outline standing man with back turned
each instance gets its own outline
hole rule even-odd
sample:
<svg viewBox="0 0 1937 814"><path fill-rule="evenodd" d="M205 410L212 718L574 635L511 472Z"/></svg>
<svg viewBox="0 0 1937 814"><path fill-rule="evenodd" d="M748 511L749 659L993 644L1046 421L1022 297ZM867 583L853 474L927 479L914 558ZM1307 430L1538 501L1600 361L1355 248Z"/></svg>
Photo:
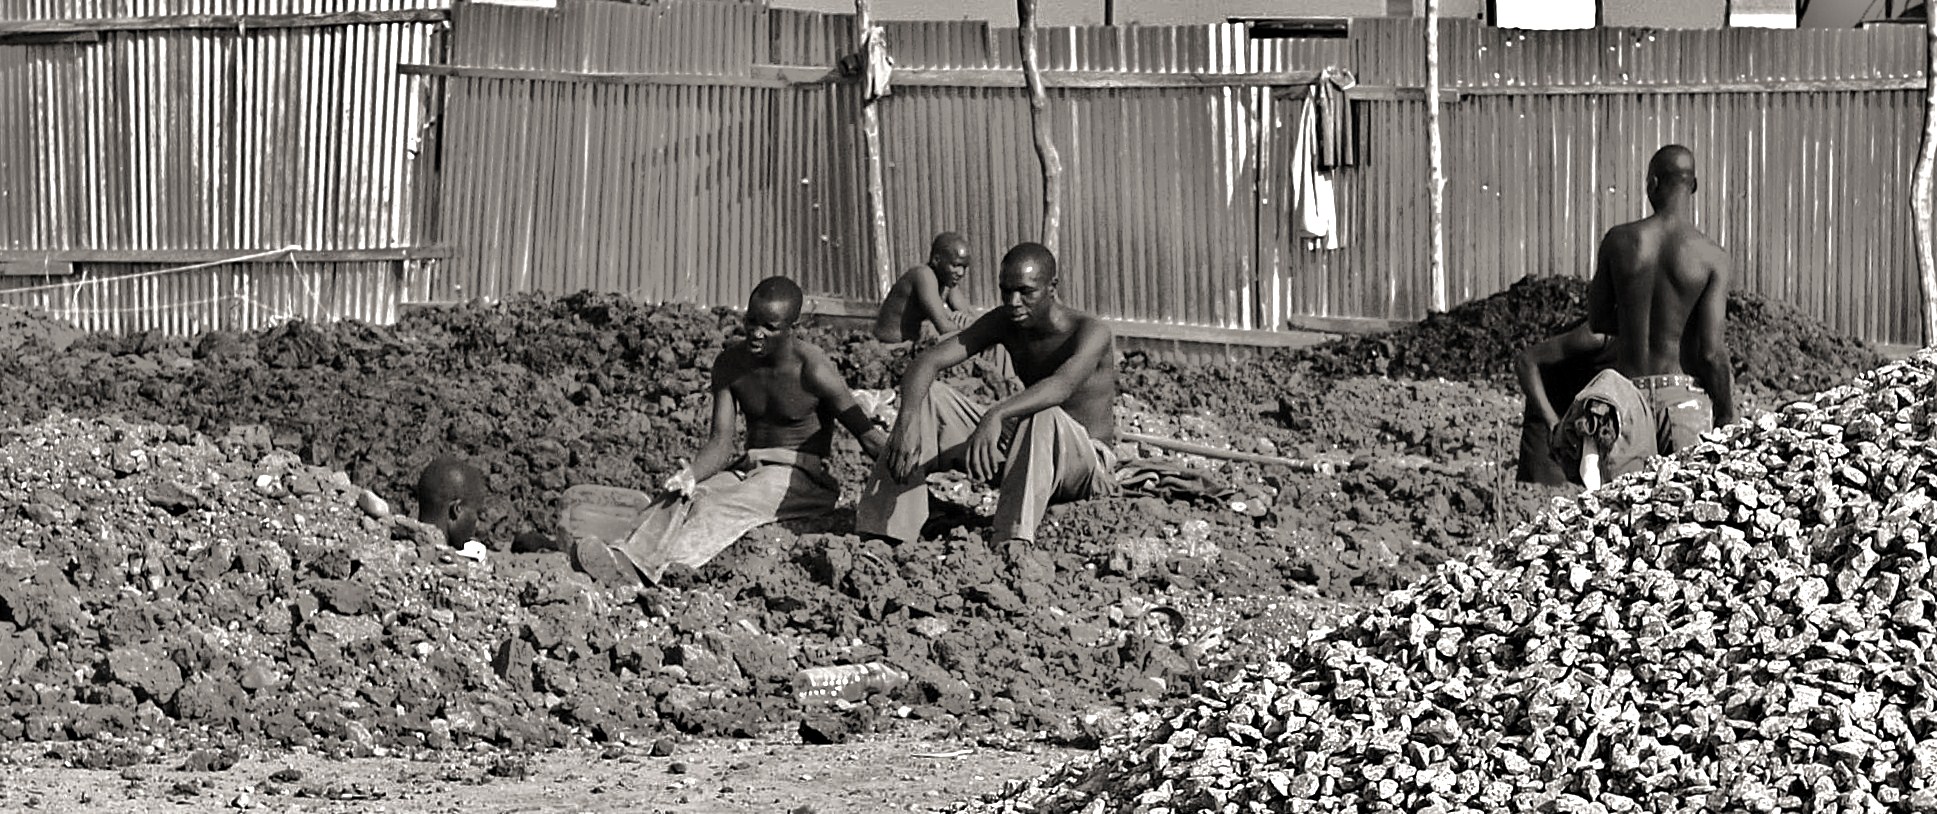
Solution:
<svg viewBox="0 0 1937 814"><path fill-rule="evenodd" d="M1614 415L1628 414L1619 403L1638 395L1641 410L1632 414L1641 427L1621 427L1622 436L1653 430L1656 454L1669 454L1695 443L1702 432L1736 419L1729 351L1724 343L1730 260L1726 252L1687 219L1698 185L1693 154L1682 145L1669 145L1656 152L1648 165L1647 192L1653 215L1609 230L1599 246L1596 272L1588 291L1588 318L1591 331L1613 335L1615 368L1592 382L1570 410L1562 431L1575 430L1575 417L1583 402L1597 397L1618 407Z"/></svg>

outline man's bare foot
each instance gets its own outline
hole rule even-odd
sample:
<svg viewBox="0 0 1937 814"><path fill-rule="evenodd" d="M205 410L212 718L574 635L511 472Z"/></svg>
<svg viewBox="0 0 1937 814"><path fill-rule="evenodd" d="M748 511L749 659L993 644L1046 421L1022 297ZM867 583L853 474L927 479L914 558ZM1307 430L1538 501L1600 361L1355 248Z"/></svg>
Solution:
<svg viewBox="0 0 1937 814"><path fill-rule="evenodd" d="M630 562L613 553L608 545L596 540L582 538L574 544L571 554L573 564L576 569L590 576L601 585L613 589L622 589L642 585L642 579Z"/></svg>

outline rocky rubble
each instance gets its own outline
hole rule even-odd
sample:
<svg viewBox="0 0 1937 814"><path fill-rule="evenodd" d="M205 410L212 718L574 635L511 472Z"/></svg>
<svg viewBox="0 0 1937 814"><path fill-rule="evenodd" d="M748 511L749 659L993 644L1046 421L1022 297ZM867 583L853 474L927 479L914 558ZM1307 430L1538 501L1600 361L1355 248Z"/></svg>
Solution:
<svg viewBox="0 0 1937 814"><path fill-rule="evenodd" d="M436 531L406 519L375 519L356 506L360 491L344 474L302 464L292 453L273 449L261 428L242 428L214 441L175 428L56 416L0 438L0 676L0 740L51 741L73 762L96 767L138 762L163 750L244 743L315 747L334 754L364 756L481 742L511 745L557 745L579 738L609 739L659 728L645 670L624 670L625 660L670 639L666 627L580 583L536 574L503 574L454 556ZM594 654L616 666L564 670L568 655Z"/></svg>
<svg viewBox="0 0 1937 814"><path fill-rule="evenodd" d="M1246 423L1242 402L1183 408L1192 379L1149 378L1145 361L1125 360L1124 426L1283 456L1349 451L1336 475L1317 476L1221 463L1221 478L1246 488L1241 502L1128 495L1054 508L1036 548L990 546L973 507L944 506L923 543L896 547L853 537L848 513L756 531L699 572L685 572L633 599L565 600L581 589L561 557L503 552L516 532L550 527L559 490L573 482L648 488L703 439L706 417L703 388L712 355L739 330L732 311L646 306L609 296L584 294L412 312L399 326L288 323L264 331L191 337L81 335L62 351L43 317L1 333L0 416L8 425L31 423L55 410L184 426L162 453L198 461L187 469L234 470L252 485L263 459L345 474L409 513L408 484L434 454L451 450L481 464L499 500L484 515L491 577L448 583L452 607L489 608L449 633L489 671L450 685L522 698L481 717L459 711L451 742L547 745L651 729L722 735L792 724L811 711L792 701L792 679L802 668L883 660L912 677L905 686L840 712L842 729L864 729L903 712L981 733L1067 731L1070 721L1098 709L1130 708L1194 689L1218 664L1276 653L1323 609L1396 586L1524 517L1544 498L1475 463L1501 459L1513 445L1514 396L1487 383L1314 378L1290 403L1266 403L1267 427ZM888 387L907 356L862 335L808 325L805 338L829 350L855 387ZM403 678L371 676L378 697L342 713L388 749L429 743L416 717L396 723L371 711ZM139 504L122 527L127 550L200 550L207 534L149 520ZM22 737L78 737L74 707L9 701ZM230 506L257 531L330 515L306 503L318 496ZM191 434L221 439L241 430L252 440L249 454L202 459ZM234 612L186 609L155 624L157 635L190 636L176 622L236 618ZM844 437L831 462L846 484L859 485L865 462ZM412 571L370 571L395 596L421 590ZM267 600L226 590L184 595L223 609ZM66 664L99 664L113 650L83 636ZM39 574L66 554L32 538L21 542ZM327 715L307 736L345 750L352 743ZM986 395L998 389L984 368L955 383ZM54 699L94 698L83 685L55 685ZM197 650L170 646L169 659L186 671ZM300 696L267 696L262 710L311 702ZM444 568L445 549L431 545L413 556ZM302 605L305 576L293 571L297 593L272 601ZM283 645L296 664L309 657L301 640ZM19 517L49 516L22 496ZM607 640L646 621L648 636ZM596 709L551 699L597 698ZM1415 456L1399 466L1382 454ZM1202 376L1235 374L1217 365Z"/></svg>
<svg viewBox="0 0 1937 814"><path fill-rule="evenodd" d="M1056 812L1265 811L1848 812L1937 810L1936 574L1929 563L1937 509L1937 353L1928 351L1808 400L1712 434L1712 440L1582 498L1565 500L1500 543L1453 562L1352 620L1148 719L1089 763L1072 765L965 810Z"/></svg>
<svg viewBox="0 0 1937 814"><path fill-rule="evenodd" d="M1173 379L1184 386L1160 391L1165 398L1154 399L1158 409L1180 411L1222 405L1225 412L1250 406L1257 412L1295 415L1312 405L1311 392L1324 390L1333 382L1362 376L1421 381L1440 379L1459 382L1510 381L1517 352L1566 329L1585 317L1586 282L1571 277L1526 277L1498 294L1463 304L1392 331L1340 338L1314 346L1273 352L1230 366L1199 368L1142 360L1128 367L1126 389ZM1738 291L1729 297L1727 334L1737 386L1748 403L1773 405L1835 385L1884 362L1877 352L1861 341L1835 333L1791 307Z"/></svg>

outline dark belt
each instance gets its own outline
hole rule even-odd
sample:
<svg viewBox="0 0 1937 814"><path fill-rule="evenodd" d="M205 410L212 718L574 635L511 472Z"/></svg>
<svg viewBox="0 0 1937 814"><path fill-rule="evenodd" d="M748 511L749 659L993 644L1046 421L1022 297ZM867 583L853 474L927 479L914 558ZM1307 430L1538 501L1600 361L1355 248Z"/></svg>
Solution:
<svg viewBox="0 0 1937 814"><path fill-rule="evenodd" d="M1699 388L1698 384L1693 376L1682 374L1665 374L1661 375L1639 376L1631 379L1632 384L1639 389L1651 390L1672 387L1680 387Z"/></svg>

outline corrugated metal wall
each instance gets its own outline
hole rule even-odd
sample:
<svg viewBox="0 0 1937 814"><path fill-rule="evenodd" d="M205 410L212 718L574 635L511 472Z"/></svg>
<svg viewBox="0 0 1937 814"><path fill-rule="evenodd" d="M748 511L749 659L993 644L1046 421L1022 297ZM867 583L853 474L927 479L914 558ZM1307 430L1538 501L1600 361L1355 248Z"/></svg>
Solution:
<svg viewBox="0 0 1937 814"><path fill-rule="evenodd" d="M1065 297L1078 307L1126 320L1252 328L1256 269L1255 122L1266 94L1250 88L1051 89L1053 133L1064 168L1065 194L1059 252ZM892 249L899 267L922 263L932 233L952 228L968 235L983 273L970 275L967 291L978 302L993 302L995 264L1008 245L1040 238L1041 180L1026 92L1018 88L902 87L880 104ZM1240 26L1049 28L1039 32L1044 70L1120 71L1150 74L1248 71L1256 65ZM966 22L897 24L886 27L899 68L1021 68L1014 32Z"/></svg>
<svg viewBox="0 0 1937 814"><path fill-rule="evenodd" d="M827 67L852 46L852 18L721 0L674 0L648 5L562 0L558 10L459 5L448 64L502 70L442 77L397 76L398 64L444 64L439 24L418 22L259 30L108 31L99 43L0 47L0 114L26 125L0 145L0 250L352 249L449 244L453 256L410 278L411 298L440 300L593 287L651 299L737 304L759 277L787 273L816 295L874 299L855 85L775 82L765 65ZM1443 74L1465 97L1445 107L1449 300L1488 296L1526 274L1588 274L1595 241L1608 226L1646 214L1641 166L1658 145L1681 141L1703 162L1697 220L1735 254L1741 288L1792 302L1836 327L1873 340L1916 343L1919 308L1905 191L1922 114L1916 89L1869 89L1810 92L1646 92L1646 85L1921 76L1922 41L1914 31L1523 32L1445 22ZM1348 39L1250 41L1239 26L1044 29L1045 68L1161 74L1348 69L1382 91L1354 104L1367 134L1361 166L1336 174L1344 250L1307 252L1291 234L1289 160L1299 89L1233 87L1054 89L1052 120L1065 165L1064 292L1078 306L1131 321L1277 330L1293 315L1418 319L1429 303L1420 21L1358 20ZM899 86L879 107L893 266L921 263L929 237L946 228L968 233L978 257L970 297L991 303L994 262L1009 244L1036 237L1041 185L1020 88ZM0 8L0 19L437 8L441 0L36 0ZM887 30L901 69L1018 67L1015 32L977 23L894 23ZM398 296L367 298L378 263L307 264L339 281L339 314L382 319ZM238 294L255 268L231 267L152 295L160 308ZM133 266L81 264L90 280L139 273ZM692 81L586 77L590 74L669 74ZM60 281L0 277L0 290ZM114 313L141 303L103 300L93 310ZM242 313L296 313L281 304Z"/></svg>
<svg viewBox="0 0 1937 814"><path fill-rule="evenodd" d="M395 66L433 60L441 22L388 22L283 28L103 30L97 42L0 46L0 114L8 117L7 139L0 140L0 251L23 252L217 250L243 255L264 249L355 250L419 246L424 232L415 178L423 167L424 101ZM159 324L227 324L233 314L281 313L292 309L255 307L246 301L282 283L258 278L259 268L240 264L104 287L103 279L154 271L154 266L88 261L71 277L0 277L0 303L38 302L39 294L6 295L5 291L73 283L79 289L54 300L92 303L73 313L89 325L124 324L146 304L155 307ZM291 14L436 8L434 0L39 0L15 1L0 18L63 20L203 14ZM318 315L379 320L393 316L401 287L400 262L305 262L306 288L336 293L305 301ZM386 295L368 293L381 282Z"/></svg>
<svg viewBox="0 0 1937 814"><path fill-rule="evenodd" d="M1645 164L1659 146L1680 142L1694 150L1701 168L1694 220L1734 256L1737 288L1791 303L1842 331L1876 341L1920 345L1920 304L1907 192L1922 122L1920 89L1869 89L1808 92L1646 92L1646 86L1846 79L1917 79L1923 72L1920 30L1513 31L1448 20L1441 31L1446 85L1477 92L1443 108L1450 303L1493 294L1528 273L1590 277L1598 237L1612 225L1646 216ZM1267 259L1264 278L1289 280L1278 313L1412 319L1423 316L1430 299L1424 237L1429 229L1422 102L1363 102L1372 135L1370 164L1340 174L1341 216L1356 244L1338 252L1306 253L1278 227L1276 266ZM1423 23L1409 19L1355 22L1353 38L1362 83L1417 86L1423 82ZM1595 86L1592 93L1533 92L1582 86ZM1289 218L1274 212L1266 220L1285 225Z"/></svg>
<svg viewBox="0 0 1937 814"><path fill-rule="evenodd" d="M126 332L158 330L181 336L211 330L243 330L271 325L290 318L324 321L349 318L382 324L394 322L398 315L398 271L396 261L299 262L286 259L231 264L178 272L180 266L159 264L95 263L77 264L73 277L51 284L37 283L26 289L0 292L0 304L41 309L87 330Z"/></svg>
<svg viewBox="0 0 1937 814"><path fill-rule="evenodd" d="M741 302L759 278L790 274L818 293L859 294L850 281L867 269L856 174L860 158L853 93L847 88L598 82L568 77L446 77L447 100L442 197L443 236L460 251L432 281L432 299L459 299L521 291L616 290L649 301ZM684 0L647 6L567 2L554 11L485 6L458 7L451 65L561 72L646 73L731 79L748 78L755 63L829 65L848 40L845 18L801 12L771 12L749 3Z"/></svg>

